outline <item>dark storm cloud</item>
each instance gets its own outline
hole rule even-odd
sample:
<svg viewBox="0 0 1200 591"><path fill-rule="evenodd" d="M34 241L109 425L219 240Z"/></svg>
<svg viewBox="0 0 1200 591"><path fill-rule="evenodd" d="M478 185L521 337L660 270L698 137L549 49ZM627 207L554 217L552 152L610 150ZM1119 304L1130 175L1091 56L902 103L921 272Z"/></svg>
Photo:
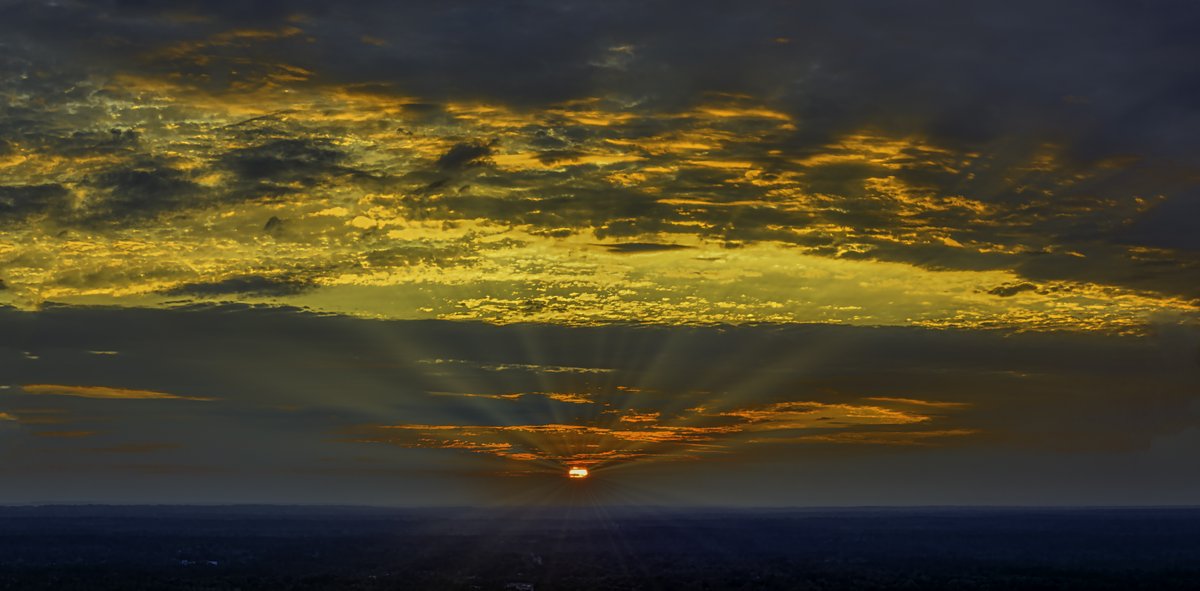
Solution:
<svg viewBox="0 0 1200 591"><path fill-rule="evenodd" d="M314 2L135 4L14 2L4 10L11 31L51 36L57 49L94 49L98 40L108 36L105 58L140 55L133 47L176 46L203 41L216 34L251 27L274 31L290 24L304 33L274 35L257 62L271 56L315 72L319 81L390 83L402 91L433 98L491 98L522 105L554 103L612 90L643 103L638 108L691 102L710 92L737 92L770 99L805 122L796 147L817 148L811 140L869 127L928 132L952 145L1007 138L1088 140L1070 144L1072 156L1092 159L1104 150L1139 151L1151 146L1173 149L1195 143L1178 125L1192 120L1197 87L1189 82L1195 50L1190 33L1200 14L1190 2L1164 2L1147 9L1117 2L1010 3L989 5L944 2L886 3L817 3L755 2L736 11L718 4L614 2L596 3L527 1L488 6L359 3L336 7ZM619 70L593 65L617 46L631 47L636 57ZM280 38L296 45L271 49ZM1100 119L1117 125L1095 126Z"/></svg>
<svg viewBox="0 0 1200 591"><path fill-rule="evenodd" d="M65 210L69 204L69 192L63 187L56 184L45 184L43 185L9 186L0 186L0 222L21 221L31 215Z"/></svg>
<svg viewBox="0 0 1200 591"><path fill-rule="evenodd" d="M231 171L237 177L233 184L221 188L224 198L236 200L267 196L277 196L312 187L337 177L353 174L353 170L342 166L346 154L326 141L307 139L288 138L271 140L260 144L230 150L217 158L216 168Z"/></svg>
<svg viewBox="0 0 1200 591"><path fill-rule="evenodd" d="M294 277L271 277L254 275L227 278L221 281L211 282L189 283L167 290L164 294L175 296L197 296L206 297L239 295L262 296L281 296L298 294L314 287L307 279Z"/></svg>
<svg viewBox="0 0 1200 591"><path fill-rule="evenodd" d="M79 214L85 221L129 223L152 218L163 212L192 206L201 188L186 177L185 173L163 162L133 162L130 166L111 169L98 175L92 184L103 193L103 198L87 205Z"/></svg>
<svg viewBox="0 0 1200 591"><path fill-rule="evenodd" d="M1154 247L1185 250L1194 253L1200 252L1200 234L1197 230L1195 220L1200 219L1200 192L1193 187L1188 194L1160 203L1127 227L1122 239L1130 243Z"/></svg>
<svg viewBox="0 0 1200 591"><path fill-rule="evenodd" d="M1011 297L1021 293L1037 290L1037 286L1031 283L1023 283L1009 284L998 286L987 291L987 293L1001 297Z"/></svg>
<svg viewBox="0 0 1200 591"><path fill-rule="evenodd" d="M82 154L86 155L110 153L132 152L139 147L139 137L136 131L129 129L114 129L99 131L74 132L68 137L69 141L67 148L62 150L64 154Z"/></svg>
<svg viewBox="0 0 1200 591"><path fill-rule="evenodd" d="M135 154L140 147L138 133L130 129L115 128L83 131L47 128L37 129L48 122L35 120L26 122L10 121L19 125L24 124L29 125L23 129L13 130L10 137L50 154L78 157L105 155ZM49 112L37 113L38 118L49 116Z"/></svg>
<svg viewBox="0 0 1200 591"><path fill-rule="evenodd" d="M630 254L648 252L657 252L682 249L689 247L683 245L664 243L655 243L628 242L624 243L602 245L608 250L615 253Z"/></svg>
<svg viewBox="0 0 1200 591"><path fill-rule="evenodd" d="M481 143L458 143L451 147L447 152L440 156L436 162L438 168L444 170L453 170L468 166L482 163L486 157L492 153L491 146Z"/></svg>

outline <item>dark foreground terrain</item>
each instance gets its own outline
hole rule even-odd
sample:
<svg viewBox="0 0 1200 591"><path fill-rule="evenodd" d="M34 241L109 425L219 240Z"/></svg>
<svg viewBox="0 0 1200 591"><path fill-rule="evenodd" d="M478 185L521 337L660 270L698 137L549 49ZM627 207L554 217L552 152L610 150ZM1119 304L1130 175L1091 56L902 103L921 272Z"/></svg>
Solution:
<svg viewBox="0 0 1200 591"><path fill-rule="evenodd" d="M600 508L493 510L236 507L85 507L0 507L0 589L112 590L161 589L810 589L1200 589L1200 509L893 509L718 511L621 510Z"/></svg>

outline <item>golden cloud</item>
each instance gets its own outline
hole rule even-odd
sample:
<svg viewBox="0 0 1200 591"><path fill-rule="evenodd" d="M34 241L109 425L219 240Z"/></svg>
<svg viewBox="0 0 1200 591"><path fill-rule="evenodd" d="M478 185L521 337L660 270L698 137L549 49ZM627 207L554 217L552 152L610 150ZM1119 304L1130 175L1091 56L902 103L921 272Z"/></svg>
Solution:
<svg viewBox="0 0 1200 591"><path fill-rule="evenodd" d="M217 399L208 397L184 396L155 391L120 388L115 387L44 384L27 384L20 387L26 394L64 396L98 399L145 400L176 400L199 401L212 401Z"/></svg>
<svg viewBox="0 0 1200 591"><path fill-rule="evenodd" d="M901 431L861 430L879 425L915 425L935 420L932 416L875 405L794 401L717 412L696 406L671 422L664 422L659 411L605 411L613 418L611 424L580 424L558 423L503 425L448 425L406 424L363 426L351 430L352 441L391 444L406 447L465 450L514 460L590 466L608 462L651 458L672 459L693 459L701 455L723 452L740 443L836 443L910 446L928 445L937 440L977 433L971 429L934 429ZM882 399L878 402L950 410L962 407L955 403L935 402L912 399ZM789 435L798 431L812 431L811 435Z"/></svg>
<svg viewBox="0 0 1200 591"><path fill-rule="evenodd" d="M793 117L749 96L717 94L682 112L639 113L602 95L524 111L488 102L432 104L387 88L310 84L313 73L289 64L264 62L227 88L214 90L178 74L120 73L88 104L97 119L80 125L107 138L113 120L138 129L135 153L96 151L66 157L43 146L18 144L0 162L0 186L43 189L38 198L54 201L0 235L0 256L6 261L0 303L34 310L48 302L166 307L187 299L288 304L323 312L378 318L467 320L493 322L711 324L823 322L868 325L1141 332L1155 316L1197 321L1197 304L1176 292L1124 286L1102 273L1078 274L1073 269L1131 265L1121 277L1153 276L1136 268L1184 269L1190 260L1169 249L1152 253L1121 245L1087 252L1089 245L1051 244L1054 229L1082 216L1117 228L1158 202L1155 198L1060 199L1054 194L1109 170L1070 170L1055 146L1041 146L1011 171L1026 200L1013 205L959 189L968 173L989 162L980 152L948 148L920 135L897 136L877 129L854 129L795 155L780 152L793 131ZM229 58L225 53L254 44L294 43L305 37L298 27L235 29L151 51L144 59L181 66ZM1072 259L1019 298L997 298L990 289L1026 283L1021 266L1032 257L1058 253ZM143 224L146 212L120 210L121 194L159 187L164 193L145 196L171 214L171 225ZM595 251L600 243L672 244L688 248ZM563 126L584 126L589 132L569 141L557 136ZM554 150L531 139L541 134L556 141ZM445 116L429 118L417 106L431 107ZM464 145L473 158L450 159ZM942 175L945 187L920 181ZM151 116L170 120L138 125Z"/></svg>
<svg viewBox="0 0 1200 591"><path fill-rule="evenodd" d="M751 443L770 443L774 444L809 443L849 444L896 446L919 446L932 445L936 439L955 437L965 437L978 434L980 430L970 429L948 429L946 430L912 431L853 431L815 434L784 438L756 439L750 440Z"/></svg>
<svg viewBox="0 0 1200 591"><path fill-rule="evenodd" d="M90 437L99 433L97 431L81 430L73 430L69 431L38 431L33 434L39 437L58 438L79 438Z"/></svg>

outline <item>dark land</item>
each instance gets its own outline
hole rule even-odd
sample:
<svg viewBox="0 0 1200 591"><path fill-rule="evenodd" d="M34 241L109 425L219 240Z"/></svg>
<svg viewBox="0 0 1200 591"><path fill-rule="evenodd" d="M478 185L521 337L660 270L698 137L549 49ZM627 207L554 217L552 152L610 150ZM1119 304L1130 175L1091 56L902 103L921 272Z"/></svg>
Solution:
<svg viewBox="0 0 1200 591"><path fill-rule="evenodd" d="M0 590L253 589L1017 589L1200 589L1200 508L1039 509L995 508L716 510L638 509L594 507L424 510L335 507L44 506L0 508Z"/></svg>

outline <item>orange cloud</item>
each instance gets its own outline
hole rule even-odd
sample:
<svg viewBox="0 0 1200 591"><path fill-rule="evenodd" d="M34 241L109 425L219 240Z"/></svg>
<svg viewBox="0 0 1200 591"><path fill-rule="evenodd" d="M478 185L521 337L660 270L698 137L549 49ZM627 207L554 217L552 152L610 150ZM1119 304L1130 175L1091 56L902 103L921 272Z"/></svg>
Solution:
<svg viewBox="0 0 1200 591"><path fill-rule="evenodd" d="M630 411L630 412L620 417L620 422L637 423L658 422L661 413L657 411L645 412Z"/></svg>
<svg viewBox="0 0 1200 591"><path fill-rule="evenodd" d="M99 432L84 430L74 430L72 431L46 431L36 432L35 435L41 437L66 438L80 438L94 436Z"/></svg>
<svg viewBox="0 0 1200 591"><path fill-rule="evenodd" d="M136 454L153 452L179 448L181 446L177 444L167 443L129 443L107 447L93 448L88 451L111 453Z"/></svg>
<svg viewBox="0 0 1200 591"><path fill-rule="evenodd" d="M570 393L542 392L516 393L493 394L471 393L445 392L436 391L428 393L437 396L445 396L475 398L493 399L498 400L510 400L515 401L529 395L536 395L545 397L556 401L577 404L593 404L595 402L582 395Z"/></svg>
<svg viewBox="0 0 1200 591"><path fill-rule="evenodd" d="M581 395L568 393L541 393L546 397L556 401L577 404L592 404L593 401Z"/></svg>
<svg viewBox="0 0 1200 591"><path fill-rule="evenodd" d="M603 461L629 460L655 455L678 454L679 449L693 442L710 440L713 434L727 432L729 427L689 427L657 426L647 429L618 430L600 426L556 423L541 424L488 426L472 425L432 425L410 424L362 427L356 431L366 431L366 436L353 440L360 442L387 443L406 447L467 450L519 461L544 461L592 466ZM655 444L656 449L630 449Z"/></svg>
<svg viewBox="0 0 1200 591"><path fill-rule="evenodd" d="M19 409L16 414L2 413L23 425L45 425L69 423L72 419L65 410L52 408L34 408L30 409Z"/></svg>
<svg viewBox="0 0 1200 591"><path fill-rule="evenodd" d="M734 410L717 413L712 416L735 417L748 421L747 430L774 430L837 426L883 424L906 424L927 421L930 417L918 414L869 405L830 404L810 402L782 402L759 408Z"/></svg>
<svg viewBox="0 0 1200 591"><path fill-rule="evenodd" d="M939 408L965 408L970 406L970 403L941 401L933 401L895 397L870 397L865 399L873 402L894 403L909 405Z"/></svg>
<svg viewBox="0 0 1200 591"><path fill-rule="evenodd" d="M925 445L935 439L975 433L967 428L918 431L861 431L852 429L882 425L911 425L934 420L933 416L873 405L797 401L776 403L758 407L716 411L697 406L676 419L677 424L664 424L659 411L611 410L605 413L612 425L556 423L505 425L448 425L404 424L361 427L353 431L366 435L353 441L395 444L404 447L465 450L519 461L545 461L595 467L597 463L656 457L676 459L695 458L700 453L719 453L740 442L880 444L884 445ZM888 398L884 401L921 407L924 401ZM963 404L933 402L923 405L935 408L954 408ZM813 434L788 437L787 431L811 430ZM768 432L785 436L751 438L745 437Z"/></svg>
<svg viewBox="0 0 1200 591"><path fill-rule="evenodd" d="M28 384L20 386L25 393L39 395L53 395L100 399L135 399L139 400L154 399L165 399L199 401L212 401L216 398L184 396L155 391L98 386L84 386L45 384Z"/></svg>
<svg viewBox="0 0 1200 591"><path fill-rule="evenodd" d="M750 440L751 443L822 443L914 446L932 444L929 440L950 437L963 437L977 434L981 431L974 429L949 429L947 430L919 431L861 431L822 433L788 438L756 439Z"/></svg>

